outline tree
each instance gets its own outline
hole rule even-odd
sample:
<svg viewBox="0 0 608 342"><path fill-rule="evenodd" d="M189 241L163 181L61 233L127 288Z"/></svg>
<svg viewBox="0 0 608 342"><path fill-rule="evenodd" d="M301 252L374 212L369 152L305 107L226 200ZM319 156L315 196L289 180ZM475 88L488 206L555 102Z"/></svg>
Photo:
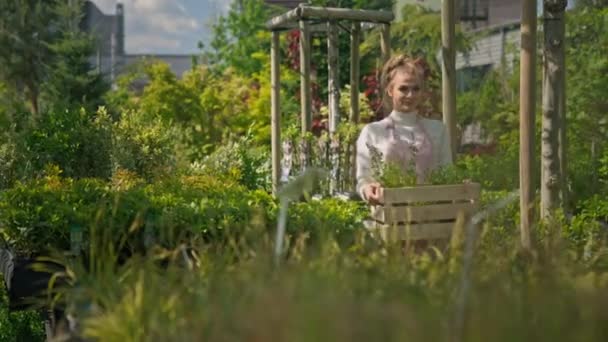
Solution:
<svg viewBox="0 0 608 342"><path fill-rule="evenodd" d="M10 87L23 94L28 103L32 113L37 117L41 109L41 100L45 100L50 105L58 101L62 105L71 105L78 104L91 108L100 103L101 97L107 88L99 74L93 72L88 60L93 50L93 42L90 36L81 30L79 26L82 16L83 0L58 1L7 0L0 2L0 46L0 78Z"/></svg>
<svg viewBox="0 0 608 342"><path fill-rule="evenodd" d="M94 53L93 37L78 27L83 17L83 0L71 0L69 1L59 1L52 11L56 17L55 28L58 36L49 44L50 56L42 91L47 103L64 108L69 107L83 107L92 111L96 110L97 106L103 103L102 97L109 90L109 86L100 73L94 69L88 58Z"/></svg>
<svg viewBox="0 0 608 342"><path fill-rule="evenodd" d="M568 183L570 188L571 198L569 202L574 203L595 193L601 193L608 189L599 187L598 160L608 146L605 138L608 134L608 121L605 116L608 111L608 99L605 95L608 91L608 78L604 76L608 73L608 8L600 9L583 7L572 11L568 11L566 25L566 59L567 77L566 88L567 94L566 117L566 127L568 139L567 151L569 156L575 156L568 161Z"/></svg>
<svg viewBox="0 0 608 342"><path fill-rule="evenodd" d="M8 85L23 93L29 104L31 112L37 115L39 110L40 85L43 81L50 51L47 45L52 41L55 34L53 26L56 17L53 11L54 2L33 0L2 0L0 4L0 48L0 77Z"/></svg>
<svg viewBox="0 0 608 342"><path fill-rule="evenodd" d="M261 0L242 0L233 1L227 14L219 18L217 24L213 26L214 35L210 45L213 50L204 52L205 58L210 65L220 73L226 68L231 67L238 73L242 75L250 75L261 70L263 66L260 61L252 57L257 52L267 52L270 48L270 39L261 40L259 36L261 32L266 31L265 22L280 10L275 7L270 7Z"/></svg>

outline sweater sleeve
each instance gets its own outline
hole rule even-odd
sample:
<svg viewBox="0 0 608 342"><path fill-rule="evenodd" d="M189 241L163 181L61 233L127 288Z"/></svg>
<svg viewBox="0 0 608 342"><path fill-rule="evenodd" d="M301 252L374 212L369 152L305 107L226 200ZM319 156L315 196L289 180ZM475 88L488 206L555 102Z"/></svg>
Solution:
<svg viewBox="0 0 608 342"><path fill-rule="evenodd" d="M357 140L356 147L356 151L357 155L356 160L356 177L357 183L356 190L365 201L366 199L362 191L363 186L375 181L373 178L371 167L371 158L369 149L367 145L372 143L369 128L369 126L365 126L362 130Z"/></svg>

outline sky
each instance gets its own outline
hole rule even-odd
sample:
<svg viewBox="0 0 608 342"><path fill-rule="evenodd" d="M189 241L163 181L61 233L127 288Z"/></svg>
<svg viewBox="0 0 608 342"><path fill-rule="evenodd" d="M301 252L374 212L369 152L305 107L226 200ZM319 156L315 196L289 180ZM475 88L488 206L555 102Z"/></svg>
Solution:
<svg viewBox="0 0 608 342"><path fill-rule="evenodd" d="M212 33L211 26L219 15L226 13L232 0L92 0L105 14L114 14L116 2L122 2L125 9L125 48L127 53L132 54L148 53L161 54L190 54L199 52L197 47L198 41L209 42ZM575 1L570 0L568 1L570 8ZM540 14L542 10L540 6L542 1L538 0Z"/></svg>
<svg viewBox="0 0 608 342"><path fill-rule="evenodd" d="M226 0L91 0L106 14L115 14L116 3L120 2L124 4L125 24L125 48L127 53L132 54L148 53L163 54L188 54L198 52L197 45L199 41L208 42L211 36L211 31L210 27L219 15L226 13L231 1Z"/></svg>

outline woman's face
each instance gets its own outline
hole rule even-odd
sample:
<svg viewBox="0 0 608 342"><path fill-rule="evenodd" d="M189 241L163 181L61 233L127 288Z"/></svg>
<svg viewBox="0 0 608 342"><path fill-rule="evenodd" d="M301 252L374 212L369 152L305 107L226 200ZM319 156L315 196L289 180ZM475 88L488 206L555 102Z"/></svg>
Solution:
<svg viewBox="0 0 608 342"><path fill-rule="evenodd" d="M422 83L419 76L403 68L400 68L395 71L392 81L389 85L387 91L392 100L393 110L401 112L409 112L416 111L423 100L423 94Z"/></svg>

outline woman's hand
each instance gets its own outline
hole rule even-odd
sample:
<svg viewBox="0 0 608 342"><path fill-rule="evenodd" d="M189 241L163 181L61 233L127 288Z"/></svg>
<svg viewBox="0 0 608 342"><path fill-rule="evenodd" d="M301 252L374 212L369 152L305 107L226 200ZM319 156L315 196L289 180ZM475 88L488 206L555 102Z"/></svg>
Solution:
<svg viewBox="0 0 608 342"><path fill-rule="evenodd" d="M378 182L375 182L364 185L363 189L363 193L366 200L369 204L376 205L380 204L381 196L381 186Z"/></svg>

